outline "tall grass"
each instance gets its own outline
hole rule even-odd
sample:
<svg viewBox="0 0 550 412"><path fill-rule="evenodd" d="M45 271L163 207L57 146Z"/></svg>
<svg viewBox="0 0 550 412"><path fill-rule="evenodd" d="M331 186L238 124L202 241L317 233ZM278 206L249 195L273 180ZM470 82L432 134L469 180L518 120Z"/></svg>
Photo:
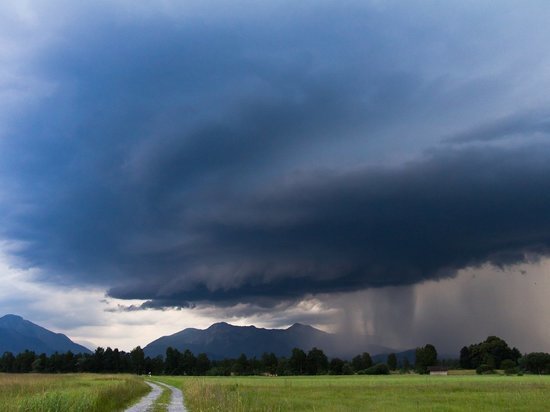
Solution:
<svg viewBox="0 0 550 412"><path fill-rule="evenodd" d="M394 376L306 377L207 377L203 378L181 377L167 377L158 379L182 388L187 406L192 412L238 412L259 411L263 412L306 411L327 412L362 411L550 411L550 376L440 376L398 375Z"/></svg>
<svg viewBox="0 0 550 412"><path fill-rule="evenodd" d="M82 374L49 375L29 374L0 374L0 410L8 412L60 412L64 411L79 412L108 412L121 410L148 392L149 388L140 378L128 375L104 375Z"/></svg>

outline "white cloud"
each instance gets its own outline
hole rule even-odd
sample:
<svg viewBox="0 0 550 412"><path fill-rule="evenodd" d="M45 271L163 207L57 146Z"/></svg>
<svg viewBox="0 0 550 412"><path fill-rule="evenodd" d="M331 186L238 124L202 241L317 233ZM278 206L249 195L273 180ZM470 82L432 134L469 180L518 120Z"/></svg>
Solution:
<svg viewBox="0 0 550 412"><path fill-rule="evenodd" d="M67 334L72 340L93 343L100 346L109 346L129 350L138 345L142 346L163 335L174 333L186 327L206 327L217 320L192 310L141 311L135 312L110 312L105 309L116 309L118 305L141 304L140 300L130 300L105 299L105 291L97 288L80 288L56 286L36 281L41 271L37 268L22 269L11 264L6 252L13 251L16 246L5 242L0 242L0 315L11 313L19 315L50 330Z"/></svg>

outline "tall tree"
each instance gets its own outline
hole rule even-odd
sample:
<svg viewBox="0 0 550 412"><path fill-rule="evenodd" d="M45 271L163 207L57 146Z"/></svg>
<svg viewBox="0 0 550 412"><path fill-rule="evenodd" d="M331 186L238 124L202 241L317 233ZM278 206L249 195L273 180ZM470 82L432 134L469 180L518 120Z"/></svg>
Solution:
<svg viewBox="0 0 550 412"><path fill-rule="evenodd" d="M130 353L131 360L133 369L133 372L139 375L143 373L144 373L145 361L145 357L143 349L139 346L135 347Z"/></svg>
<svg viewBox="0 0 550 412"><path fill-rule="evenodd" d="M468 347L465 346L461 349L460 354L459 363L461 368L464 369L470 369L472 368L470 356L470 351Z"/></svg>
<svg viewBox="0 0 550 412"><path fill-rule="evenodd" d="M306 359L306 369L308 374L311 375L326 374L328 367L328 358L321 349L314 347L308 353Z"/></svg>
<svg viewBox="0 0 550 412"><path fill-rule="evenodd" d="M101 372L103 367L103 365L104 355L105 351L103 347L97 347L93 355L93 363L92 361L93 367L93 372Z"/></svg>
<svg viewBox="0 0 550 412"><path fill-rule="evenodd" d="M367 352L363 352L361 356L365 369L373 366L373 362L371 357L369 353Z"/></svg>
<svg viewBox="0 0 550 412"><path fill-rule="evenodd" d="M418 373L424 374L428 372L428 367L431 366L437 365L437 352L434 346L430 344L428 344L423 347L416 349L416 361L415 368Z"/></svg>
<svg viewBox="0 0 550 412"><path fill-rule="evenodd" d="M275 374L277 369L278 364L278 360L276 355L273 353L264 353L262 356L261 361L263 370L267 373L271 374Z"/></svg>
<svg viewBox="0 0 550 412"><path fill-rule="evenodd" d="M1 359L0 364L0 371L7 373L14 372L14 370L15 356L10 352L4 352Z"/></svg>
<svg viewBox="0 0 550 412"><path fill-rule="evenodd" d="M211 365L211 363L206 353L201 353L197 355L196 368L196 374L201 376L206 374L206 372L210 369Z"/></svg>
<svg viewBox="0 0 550 412"><path fill-rule="evenodd" d="M292 374L297 375L301 375L305 373L306 367L306 355L304 351L298 348L293 348L291 356L289 360L289 367Z"/></svg>
<svg viewBox="0 0 550 412"><path fill-rule="evenodd" d="M396 370L397 368L397 358L395 354L396 353L390 353L387 358L387 364L390 370Z"/></svg>
<svg viewBox="0 0 550 412"><path fill-rule="evenodd" d="M121 354L117 347L113 351L113 367L116 372L121 372L123 371L121 363Z"/></svg>
<svg viewBox="0 0 550 412"><path fill-rule="evenodd" d="M171 347L166 348L165 364L164 373L168 375L175 375L178 369L179 363L179 351Z"/></svg>
<svg viewBox="0 0 550 412"><path fill-rule="evenodd" d="M232 372L237 375L244 375L248 374L249 364L249 362L247 356L243 353L242 353L233 364Z"/></svg>
<svg viewBox="0 0 550 412"><path fill-rule="evenodd" d="M179 364L179 369L182 374L187 375L194 375L196 372L197 364L197 360L193 353L187 348L180 357Z"/></svg>
<svg viewBox="0 0 550 412"><path fill-rule="evenodd" d="M109 347L108 346L104 353L103 364L102 372L114 372L115 370L114 359L114 355L113 350Z"/></svg>
<svg viewBox="0 0 550 412"><path fill-rule="evenodd" d="M372 359L369 353L365 352L360 355L355 356L352 360L352 367L355 372L359 372L359 371L367 369L373 366L373 364Z"/></svg>
<svg viewBox="0 0 550 412"><path fill-rule="evenodd" d="M345 362L341 359L337 358L332 358L329 364L329 373L332 375L342 375L344 371Z"/></svg>

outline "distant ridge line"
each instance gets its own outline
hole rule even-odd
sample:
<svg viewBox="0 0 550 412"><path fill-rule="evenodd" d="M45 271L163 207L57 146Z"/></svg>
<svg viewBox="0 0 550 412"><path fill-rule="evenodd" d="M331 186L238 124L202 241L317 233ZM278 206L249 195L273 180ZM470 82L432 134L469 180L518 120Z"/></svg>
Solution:
<svg viewBox="0 0 550 412"><path fill-rule="evenodd" d="M8 314L0 317L0 353L9 352L16 354L29 350L39 354L43 353L50 355L56 352L63 353L70 351L74 353L92 353L88 348L74 342L68 337L61 333L53 332L18 315L12 314Z"/></svg>

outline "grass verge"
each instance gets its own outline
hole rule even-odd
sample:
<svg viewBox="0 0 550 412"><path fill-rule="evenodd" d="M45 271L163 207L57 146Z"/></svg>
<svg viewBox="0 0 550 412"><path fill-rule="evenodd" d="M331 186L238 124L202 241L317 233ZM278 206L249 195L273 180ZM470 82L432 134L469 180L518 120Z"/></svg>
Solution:
<svg viewBox="0 0 550 412"><path fill-rule="evenodd" d="M64 374L60 375L22 374L0 374L0 403L2 412L42 412L46 411L97 412L109 412L122 410L148 392L149 388L142 379L135 376L127 375Z"/></svg>

